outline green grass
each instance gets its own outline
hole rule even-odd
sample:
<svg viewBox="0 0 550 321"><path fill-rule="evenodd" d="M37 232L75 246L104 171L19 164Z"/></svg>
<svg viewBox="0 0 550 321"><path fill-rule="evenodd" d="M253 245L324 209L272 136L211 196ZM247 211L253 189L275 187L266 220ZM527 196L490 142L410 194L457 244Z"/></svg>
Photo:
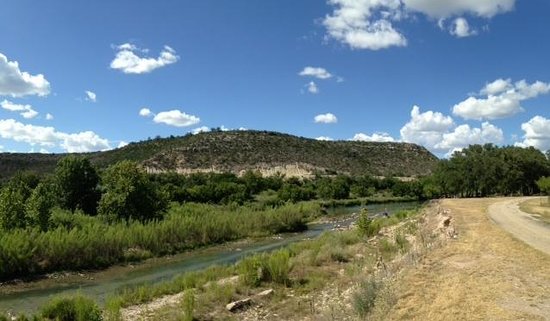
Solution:
<svg viewBox="0 0 550 321"><path fill-rule="evenodd" d="M257 237L278 233L299 231L307 228L306 223L320 214L320 206L314 203L288 204L276 208L257 210L247 207L218 206L202 204L173 205L163 220L146 223L137 222L106 224L96 217L91 217L79 214L58 213L53 216L58 227L45 232L36 229L14 230L0 234L0 281L63 270L75 270L104 268L114 264L142 260L146 258L176 253L212 244L216 244L248 237Z"/></svg>

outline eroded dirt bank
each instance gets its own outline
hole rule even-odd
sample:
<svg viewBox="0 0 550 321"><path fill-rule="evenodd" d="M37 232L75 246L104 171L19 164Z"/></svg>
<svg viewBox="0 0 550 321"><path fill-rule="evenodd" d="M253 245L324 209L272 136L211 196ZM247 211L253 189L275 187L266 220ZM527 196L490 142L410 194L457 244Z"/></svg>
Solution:
<svg viewBox="0 0 550 321"><path fill-rule="evenodd" d="M550 320L550 256L515 238L492 221L487 210L503 213L510 210L508 204L515 204L519 199L493 198L495 199L455 199L442 201L441 206L449 209L460 237L429 253L421 265L406 272L399 280L397 290L400 295L395 305L384 319L391 320Z"/></svg>

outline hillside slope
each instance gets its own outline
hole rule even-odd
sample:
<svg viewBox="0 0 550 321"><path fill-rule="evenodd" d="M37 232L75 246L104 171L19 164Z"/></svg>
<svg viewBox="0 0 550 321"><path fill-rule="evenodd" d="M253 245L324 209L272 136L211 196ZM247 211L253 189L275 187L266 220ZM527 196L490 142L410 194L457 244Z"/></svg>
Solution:
<svg viewBox="0 0 550 321"><path fill-rule="evenodd" d="M186 173L201 171L232 172L238 174L250 169L259 170L265 174L283 173L289 176L307 176L317 174L366 174L386 176L411 176L429 174L434 167L438 159L423 147L414 144L343 141L321 141L273 132L261 131L232 131L224 132L217 131L179 137L161 138L130 144L122 148L108 151L85 154L98 166L104 167L121 160L127 159L141 162L150 172L175 171ZM66 154L47 155L43 154L15 154L5 153L0 155L0 172L3 178L10 177L18 170L29 170L39 172L52 172L56 162Z"/></svg>

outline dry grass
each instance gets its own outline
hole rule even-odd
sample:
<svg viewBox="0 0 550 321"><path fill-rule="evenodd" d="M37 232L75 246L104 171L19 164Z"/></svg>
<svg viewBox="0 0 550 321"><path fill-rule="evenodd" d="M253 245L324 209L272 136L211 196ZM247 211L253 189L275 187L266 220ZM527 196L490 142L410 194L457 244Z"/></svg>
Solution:
<svg viewBox="0 0 550 321"><path fill-rule="evenodd" d="M524 212L535 215L538 218L547 223L550 223L550 204L547 197L531 199L520 203L520 209Z"/></svg>
<svg viewBox="0 0 550 321"><path fill-rule="evenodd" d="M490 221L486 214L487 206L500 199L455 199L442 201L441 206L449 209L459 236L446 245L431 251L420 265L405 272L398 280L396 291L399 295L397 304L384 316L384 320L547 320L550 315L550 257L515 239Z"/></svg>

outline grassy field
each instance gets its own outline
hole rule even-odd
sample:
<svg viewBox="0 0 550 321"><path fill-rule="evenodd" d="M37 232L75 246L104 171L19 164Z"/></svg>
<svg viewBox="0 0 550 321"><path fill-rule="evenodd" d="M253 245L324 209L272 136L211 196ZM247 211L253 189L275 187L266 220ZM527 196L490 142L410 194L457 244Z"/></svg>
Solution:
<svg viewBox="0 0 550 321"><path fill-rule="evenodd" d="M524 212L535 215L538 219L539 218L545 222L550 224L550 204L547 197L532 199L520 203L520 209Z"/></svg>

